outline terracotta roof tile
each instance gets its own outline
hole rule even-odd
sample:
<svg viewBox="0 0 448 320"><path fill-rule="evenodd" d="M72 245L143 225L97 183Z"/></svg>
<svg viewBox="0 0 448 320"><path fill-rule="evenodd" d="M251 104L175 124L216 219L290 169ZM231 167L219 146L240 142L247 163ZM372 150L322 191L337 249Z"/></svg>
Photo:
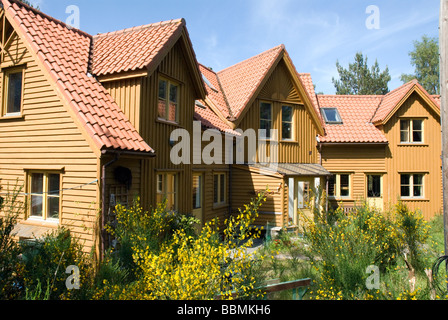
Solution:
<svg viewBox="0 0 448 320"><path fill-rule="evenodd" d="M36 54L55 82L78 118L99 149L121 149L131 151L153 152L151 148L141 137L102 85L88 75L88 69L91 56L91 36L77 29L69 28L63 23L44 14L16 0L1 0L4 6L7 17L14 20L19 26L21 32L34 49Z"/></svg>
<svg viewBox="0 0 448 320"><path fill-rule="evenodd" d="M320 108L337 108L342 120L342 124L325 124L326 135L319 138L321 142L332 143L387 143L387 139L381 131L370 122L371 118L381 101L382 96L342 95L317 95Z"/></svg>
<svg viewBox="0 0 448 320"><path fill-rule="evenodd" d="M383 121L387 116L395 107L402 98L408 93L411 88L417 81L412 81L403 85L396 89L391 91L384 96L373 117L371 122L377 123L375 122Z"/></svg>
<svg viewBox="0 0 448 320"><path fill-rule="evenodd" d="M230 108L227 102L225 95L218 77L216 73L211 69L206 67L199 63L199 68L202 75L205 81L205 85L207 96L214 104L225 118L231 118L230 114L231 114Z"/></svg>
<svg viewBox="0 0 448 320"><path fill-rule="evenodd" d="M238 118L242 111L262 82L270 69L284 49L284 45L280 45L251 58L234 65L217 73L218 77L223 88L231 111L230 117Z"/></svg>
<svg viewBox="0 0 448 320"><path fill-rule="evenodd" d="M167 21L145 25L103 34L99 34L93 37L93 49L94 55L92 65L92 73L98 76L111 74L126 71L133 71L142 69L148 66L154 60L158 53L163 50L178 37L185 25L185 21L181 19Z"/></svg>
<svg viewBox="0 0 448 320"><path fill-rule="evenodd" d="M222 132L236 136L240 135L230 127L208 106L205 101L198 101L195 107L194 119L201 122L202 126L209 129L216 129Z"/></svg>
<svg viewBox="0 0 448 320"><path fill-rule="evenodd" d="M386 94L382 100L377 110L372 119L372 123L378 123L384 121L397 105L412 89L416 87L422 91L429 99L433 101L436 106L440 108L440 100L435 96L429 95L425 89L420 85L418 81L415 79Z"/></svg>
<svg viewBox="0 0 448 320"><path fill-rule="evenodd" d="M310 99L314 109L319 118L320 123L324 128L324 122L319 109L319 103L317 99L317 97L311 75L310 73L298 73L300 79Z"/></svg>

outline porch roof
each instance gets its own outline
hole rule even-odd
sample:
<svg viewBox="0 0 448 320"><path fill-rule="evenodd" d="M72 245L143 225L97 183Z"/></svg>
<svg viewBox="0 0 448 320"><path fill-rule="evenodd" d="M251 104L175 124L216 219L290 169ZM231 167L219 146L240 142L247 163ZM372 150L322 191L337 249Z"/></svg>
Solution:
<svg viewBox="0 0 448 320"><path fill-rule="evenodd" d="M261 170L274 171L276 166L276 172L284 176L311 176L316 177L325 176L329 176L332 174L319 164L312 164L290 163L280 163L273 165L265 165L257 163L258 164L251 164L251 166Z"/></svg>

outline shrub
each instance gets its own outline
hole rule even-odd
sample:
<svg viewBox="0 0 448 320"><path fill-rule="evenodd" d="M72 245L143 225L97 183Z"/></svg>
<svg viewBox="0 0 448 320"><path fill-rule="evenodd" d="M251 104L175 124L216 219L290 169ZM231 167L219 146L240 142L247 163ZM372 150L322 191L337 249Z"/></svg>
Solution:
<svg viewBox="0 0 448 320"><path fill-rule="evenodd" d="M52 300L62 298L69 293L66 286L66 280L68 276L65 271L68 266L75 266L79 268L81 278L79 282L86 282L85 278L90 275L90 267L82 250L81 244L73 237L68 229L61 228L41 238L21 243L23 271L23 282L24 286L28 292L43 291L49 291L47 298ZM80 293L78 290L74 290L71 297L75 294ZM46 287L41 287L45 284Z"/></svg>
<svg viewBox="0 0 448 320"><path fill-rule="evenodd" d="M113 232L119 243L125 238L131 244L133 261L136 268L136 280L127 285L114 285L106 281L95 297L99 299L117 298L122 299L186 299L214 299L218 294L223 298L233 298L232 293L242 296L247 296L253 291L256 281L251 272L252 255L248 253L245 249L251 246L253 238L259 234L250 227L258 213L258 209L264 199L264 195L260 194L257 199L244 207L236 217L232 216L225 223L225 228L221 234L219 227L219 220L215 219L204 226L198 235L193 232L192 219L167 212L164 204L160 205L150 213L143 213L137 203L130 209L117 208L117 225ZM117 252L122 247L118 245Z"/></svg>
<svg viewBox="0 0 448 320"><path fill-rule="evenodd" d="M21 288L19 282L18 274L20 273L19 266L19 260L20 248L14 240L13 230L17 222L18 216L23 212L23 204L19 199L19 195L22 189L20 186L17 185L10 191L9 185L5 197L0 197L0 280L0 299L13 299L18 298L21 293Z"/></svg>
<svg viewBox="0 0 448 320"><path fill-rule="evenodd" d="M388 299L393 298L406 299L413 299L422 297L429 292L428 282L424 271L425 265L429 266L424 249L425 243L428 239L429 226L419 211L411 211L401 202L394 207L392 214L388 215L370 207L365 203L346 214L342 208L338 208L332 215L326 215L332 219L317 219L309 221L304 233L304 238L310 246L308 253L319 276L313 297L317 299ZM366 281L369 274L365 272L370 265L378 266L381 276L381 289L376 291L369 290L366 285ZM420 278L415 277L417 272L421 274Z"/></svg>

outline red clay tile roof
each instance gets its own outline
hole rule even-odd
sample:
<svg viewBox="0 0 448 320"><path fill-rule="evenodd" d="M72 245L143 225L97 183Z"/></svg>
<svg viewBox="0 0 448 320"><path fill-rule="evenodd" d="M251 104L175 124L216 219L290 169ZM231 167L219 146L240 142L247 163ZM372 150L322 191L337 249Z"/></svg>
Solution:
<svg viewBox="0 0 448 320"><path fill-rule="evenodd" d="M230 118L238 118L260 85L271 68L284 50L284 45L281 45L266 51L256 56L241 62L218 72L217 75L223 88L231 111L226 116Z"/></svg>
<svg viewBox="0 0 448 320"><path fill-rule="evenodd" d="M428 94L426 90L414 79L396 89L391 91L385 95L372 119L372 123L379 123L384 121L390 114L401 100L413 89L417 88L431 100L436 106L440 108L440 102L432 96Z"/></svg>
<svg viewBox="0 0 448 320"><path fill-rule="evenodd" d="M230 118L230 108L227 102L225 94L222 89L220 81L216 73L211 69L206 67L199 63L199 69L205 80L206 85L205 85L207 96L213 103L214 105L225 118Z"/></svg>
<svg viewBox="0 0 448 320"><path fill-rule="evenodd" d="M179 37L183 30L186 22L182 19L167 21L126 29L119 31L97 35L93 37L93 47L94 56L92 66L92 74L99 76L111 74L126 71L131 71L140 70L148 67L152 62L156 61L156 57L161 53L166 51Z"/></svg>
<svg viewBox="0 0 448 320"><path fill-rule="evenodd" d="M320 108L337 108L342 119L342 124L325 124L326 136L318 138L322 143L387 143L387 139L381 131L370 122L372 116L380 103L383 96L341 95L317 95Z"/></svg>
<svg viewBox="0 0 448 320"><path fill-rule="evenodd" d="M194 119L201 122L202 126L208 129L216 129L222 132L230 134L236 136L241 135L235 131L224 122L204 101L198 101L195 107Z"/></svg>
<svg viewBox="0 0 448 320"><path fill-rule="evenodd" d="M325 127L323 119L319 109L319 104L317 98L317 97L311 75L310 73L298 73L300 79L309 97L317 115L322 126Z"/></svg>
<svg viewBox="0 0 448 320"><path fill-rule="evenodd" d="M360 96L354 95L318 95L319 108L337 108L342 119L343 124L337 124L325 123L326 135L318 139L324 143L387 143L385 136L376 126L388 118L393 111L406 96L417 89L431 101L433 102L436 108L440 109L440 96L436 95L429 95L425 89L419 84L417 80L413 80L386 94L377 96L373 95Z"/></svg>
<svg viewBox="0 0 448 320"><path fill-rule="evenodd" d="M92 77L88 75L88 71L92 38L87 34L79 30L68 28L65 24L42 13L16 0L1 0L4 6L7 18L14 21L19 27L18 33L24 36L24 40L28 42L40 61L45 67L83 127L99 149L116 149L149 153L153 151L150 147L141 137L112 98L101 84Z"/></svg>

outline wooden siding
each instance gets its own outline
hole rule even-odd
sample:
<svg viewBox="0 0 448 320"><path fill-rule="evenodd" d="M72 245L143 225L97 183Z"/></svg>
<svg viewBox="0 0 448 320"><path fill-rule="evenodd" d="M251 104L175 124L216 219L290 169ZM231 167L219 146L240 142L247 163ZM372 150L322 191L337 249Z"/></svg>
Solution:
<svg viewBox="0 0 448 320"><path fill-rule="evenodd" d="M366 174L386 174L385 146L349 145L336 145L334 146L324 146L322 149L322 163L323 167L333 174L342 173L350 174L350 196L346 198L338 198L330 199L332 205L336 205L342 201L347 206L352 206L356 203L365 200L367 196Z"/></svg>
<svg viewBox="0 0 448 320"><path fill-rule="evenodd" d="M331 146L327 145L322 147L322 163L325 168L332 173L351 173L351 184L350 197L346 198L334 199L331 204L335 205L341 201L347 206L353 206L356 201L364 200L367 196L366 175L375 173L383 175L382 187L383 191L383 210L391 210L400 199L401 187L401 173L424 173L424 197L420 199L401 199L412 210L420 209L425 218L429 219L441 213L442 207L441 143L440 128L440 118L417 93L413 93L403 104L384 126L380 126L389 142L388 146L357 146L340 144ZM415 119L423 119L424 135L424 143L418 144L401 144L400 139L400 119Z"/></svg>
<svg viewBox="0 0 448 320"><path fill-rule="evenodd" d="M13 119L0 118L0 182L3 187L2 192L6 191L6 184L15 185L16 181L26 189L26 169L41 170L58 170L63 169L61 186L64 190L61 195L61 204L60 225L70 228L88 249L94 245L94 231L97 214L99 195L98 183L77 188L81 185L86 184L98 179L98 159L62 103L47 75L41 69L20 38L16 35L9 48L2 65L13 66L25 65L23 94L22 117ZM21 217L21 223L41 225L37 222L25 221L26 217ZM0 85L3 85L3 76L0 72Z"/></svg>
<svg viewBox="0 0 448 320"><path fill-rule="evenodd" d="M140 128L140 121L141 89L142 81L140 77L135 78L131 78L115 81L110 81L101 83L109 92L119 106L136 129Z"/></svg>
<svg viewBox="0 0 448 320"><path fill-rule="evenodd" d="M154 72L150 75L141 79L141 85L140 124L138 129L142 137L156 151L156 158L142 161L142 173L141 190L142 202L147 208L156 205L156 172L171 172L178 174L178 210L182 213L191 213L193 204L192 199L192 164L183 164L177 165L173 164L170 158L171 149L170 138L172 131L176 129L184 129L191 133L193 129L194 108L196 99L194 85L187 64L182 42L180 40L166 56ZM180 92L178 110L178 116L179 122L176 124L158 119L157 109L158 85L159 77L167 78L176 81L180 86Z"/></svg>
<svg viewBox="0 0 448 320"><path fill-rule="evenodd" d="M268 187L270 191L267 195L267 200L264 202L259 210L260 215L255 224L262 226L266 226L267 222L273 223L278 226L283 226L283 222L285 221L285 213L284 204L285 206L284 194L285 184L281 175L265 174L259 172L258 170L252 169L246 166L234 166L232 170L232 207L234 212L237 212L238 208L243 208L244 204L248 204L252 199L256 198L258 192L264 191Z"/></svg>
<svg viewBox="0 0 448 320"><path fill-rule="evenodd" d="M386 152L386 169L388 173L384 182L386 196L391 204L396 203L400 195L400 173L424 173L424 195L423 199L408 200L404 201L412 210L420 209L427 220L435 215L442 213L442 196L441 149L440 118L424 101L417 93L413 93L390 119L384 126L384 132L389 142L389 146ZM400 119L415 118L423 119L424 136L424 140L423 144L400 144Z"/></svg>
<svg viewBox="0 0 448 320"><path fill-rule="evenodd" d="M272 129L277 129L279 142L278 147L278 157L277 161L280 163L317 163L318 159L318 151L316 148L316 139L317 131L316 126L309 113L306 109L299 94L294 87L286 66L282 59L260 92L260 94L245 114L239 125L241 130L253 129L257 134L260 127L260 104L262 101L272 103L273 108L272 117ZM283 104L284 105L293 107L293 133L294 137L293 141L281 141L282 116L281 112ZM270 155L270 146L268 144L262 154ZM264 160L257 157L257 161ZM248 154L246 149L245 154Z"/></svg>

